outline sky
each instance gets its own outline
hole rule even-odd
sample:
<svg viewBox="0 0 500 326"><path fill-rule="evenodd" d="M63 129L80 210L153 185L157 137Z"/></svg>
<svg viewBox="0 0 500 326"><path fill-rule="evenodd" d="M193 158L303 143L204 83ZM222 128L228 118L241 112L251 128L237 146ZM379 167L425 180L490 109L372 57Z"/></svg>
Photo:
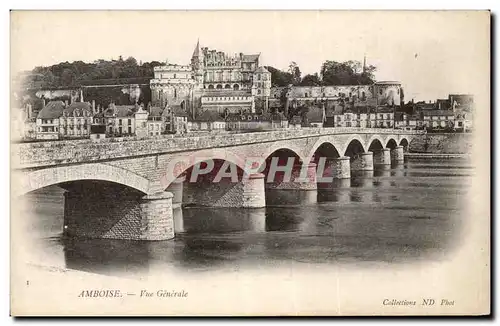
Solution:
<svg viewBox="0 0 500 326"><path fill-rule="evenodd" d="M11 73L40 66L79 60L91 62L97 59L117 59L120 55L124 57L133 56L139 61L167 61L171 63L188 64L198 37L202 46L231 53L261 53L261 64L286 69L291 61L296 61L303 74L319 72L322 63L326 60L342 61L353 60L362 61L366 54L367 63L377 66L376 79L401 81L405 91L405 100L433 100L447 97L449 93L464 93L473 94L489 80L489 12L400 11L396 12L364 11L69 11L13 11L11 15Z"/></svg>

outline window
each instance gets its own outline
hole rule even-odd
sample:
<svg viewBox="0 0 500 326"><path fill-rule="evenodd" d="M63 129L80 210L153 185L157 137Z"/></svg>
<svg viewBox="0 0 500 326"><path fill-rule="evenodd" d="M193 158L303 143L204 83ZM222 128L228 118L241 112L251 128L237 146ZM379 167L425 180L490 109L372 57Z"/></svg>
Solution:
<svg viewBox="0 0 500 326"><path fill-rule="evenodd" d="M119 125L122 125L122 119L119 119Z"/></svg>
<svg viewBox="0 0 500 326"><path fill-rule="evenodd" d="M176 78L176 74L174 72L173 76L174 80Z"/></svg>
<svg viewBox="0 0 500 326"><path fill-rule="evenodd" d="M261 94L261 90L258 90L257 93L258 94L260 95Z"/></svg>
<svg viewBox="0 0 500 326"><path fill-rule="evenodd" d="M383 90L381 88L379 91L380 96L381 95L383 94Z"/></svg>
<svg viewBox="0 0 500 326"><path fill-rule="evenodd" d="M308 93L306 91L304 96L307 97L308 97Z"/></svg>
<svg viewBox="0 0 500 326"><path fill-rule="evenodd" d="M459 127L462 127L463 126L463 122L459 121L458 124Z"/></svg>
<svg viewBox="0 0 500 326"><path fill-rule="evenodd" d="M128 133L131 134L132 133L132 129L130 125L128 128Z"/></svg>
<svg viewBox="0 0 500 326"><path fill-rule="evenodd" d="M128 124L130 127L131 123L131 119L128 119Z"/></svg>

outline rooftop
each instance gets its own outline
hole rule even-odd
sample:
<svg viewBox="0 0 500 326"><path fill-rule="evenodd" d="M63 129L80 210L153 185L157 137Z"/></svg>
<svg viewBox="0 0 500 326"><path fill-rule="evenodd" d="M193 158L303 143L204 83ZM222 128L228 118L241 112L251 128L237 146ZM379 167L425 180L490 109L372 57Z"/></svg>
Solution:
<svg viewBox="0 0 500 326"><path fill-rule="evenodd" d="M427 111L422 111L423 115L426 116L453 116L454 114L454 112L449 110L425 110Z"/></svg>
<svg viewBox="0 0 500 326"><path fill-rule="evenodd" d="M75 111L86 111L90 113L91 114L93 113L92 110L90 103L86 102L73 102L67 107L63 110L64 114L69 116L73 115Z"/></svg>
<svg viewBox="0 0 500 326"><path fill-rule="evenodd" d="M252 55L243 55L242 57L242 61L245 62L253 62L257 61L260 55L261 54L254 54Z"/></svg>
<svg viewBox="0 0 500 326"><path fill-rule="evenodd" d="M61 101L51 101L46 104L46 106L38 113L37 118L42 119L53 119L61 117L65 108L65 103Z"/></svg>

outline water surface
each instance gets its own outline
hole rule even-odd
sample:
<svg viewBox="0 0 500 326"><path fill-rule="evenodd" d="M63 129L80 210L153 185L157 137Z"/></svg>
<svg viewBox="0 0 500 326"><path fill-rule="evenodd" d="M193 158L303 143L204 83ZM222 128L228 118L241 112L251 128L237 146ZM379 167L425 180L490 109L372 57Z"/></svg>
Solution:
<svg viewBox="0 0 500 326"><path fill-rule="evenodd" d="M110 275L133 275L164 270L204 272L222 269L239 270L250 268L272 267L293 263L314 265L325 264L402 264L425 260L448 260L460 243L468 190L474 170L468 161L459 159L431 160L411 159L403 165L380 168L371 173L355 174L351 179L339 181L313 192L268 192L266 200L269 206L261 209L220 209L195 207L175 209L176 239L167 241L150 242L92 239L62 239L63 213L63 191L55 185L24 196L30 203L19 217L30 221L27 229L34 241L32 263Z"/></svg>

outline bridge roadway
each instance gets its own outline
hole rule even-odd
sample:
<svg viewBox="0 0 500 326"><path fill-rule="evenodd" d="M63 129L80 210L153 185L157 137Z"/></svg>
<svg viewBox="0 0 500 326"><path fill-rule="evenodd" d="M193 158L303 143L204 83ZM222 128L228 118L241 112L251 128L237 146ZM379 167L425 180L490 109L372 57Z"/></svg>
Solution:
<svg viewBox="0 0 500 326"><path fill-rule="evenodd" d="M65 231L66 235L141 240L162 240L174 237L172 207L190 201L199 204L220 207L237 207L254 208L265 207L267 192L277 190L315 190L320 179L316 177L318 163L325 165L330 177L338 179L350 178L350 170L373 171L374 164L388 165L403 161L404 153L412 139L421 132L390 129L366 128L305 128L247 133L220 132L199 134L169 135L141 139L133 138L118 138L94 141L89 139L11 144L12 192L14 197L48 186L57 185L65 189ZM189 184L178 182L194 165L210 159L235 164L240 171L248 173L248 177L231 184ZM291 180L265 182L269 169L257 171L250 162L257 162L257 166L274 159L293 157L299 159L294 167ZM181 199L185 186L190 187L190 198ZM298 177L305 170L307 182Z"/></svg>

